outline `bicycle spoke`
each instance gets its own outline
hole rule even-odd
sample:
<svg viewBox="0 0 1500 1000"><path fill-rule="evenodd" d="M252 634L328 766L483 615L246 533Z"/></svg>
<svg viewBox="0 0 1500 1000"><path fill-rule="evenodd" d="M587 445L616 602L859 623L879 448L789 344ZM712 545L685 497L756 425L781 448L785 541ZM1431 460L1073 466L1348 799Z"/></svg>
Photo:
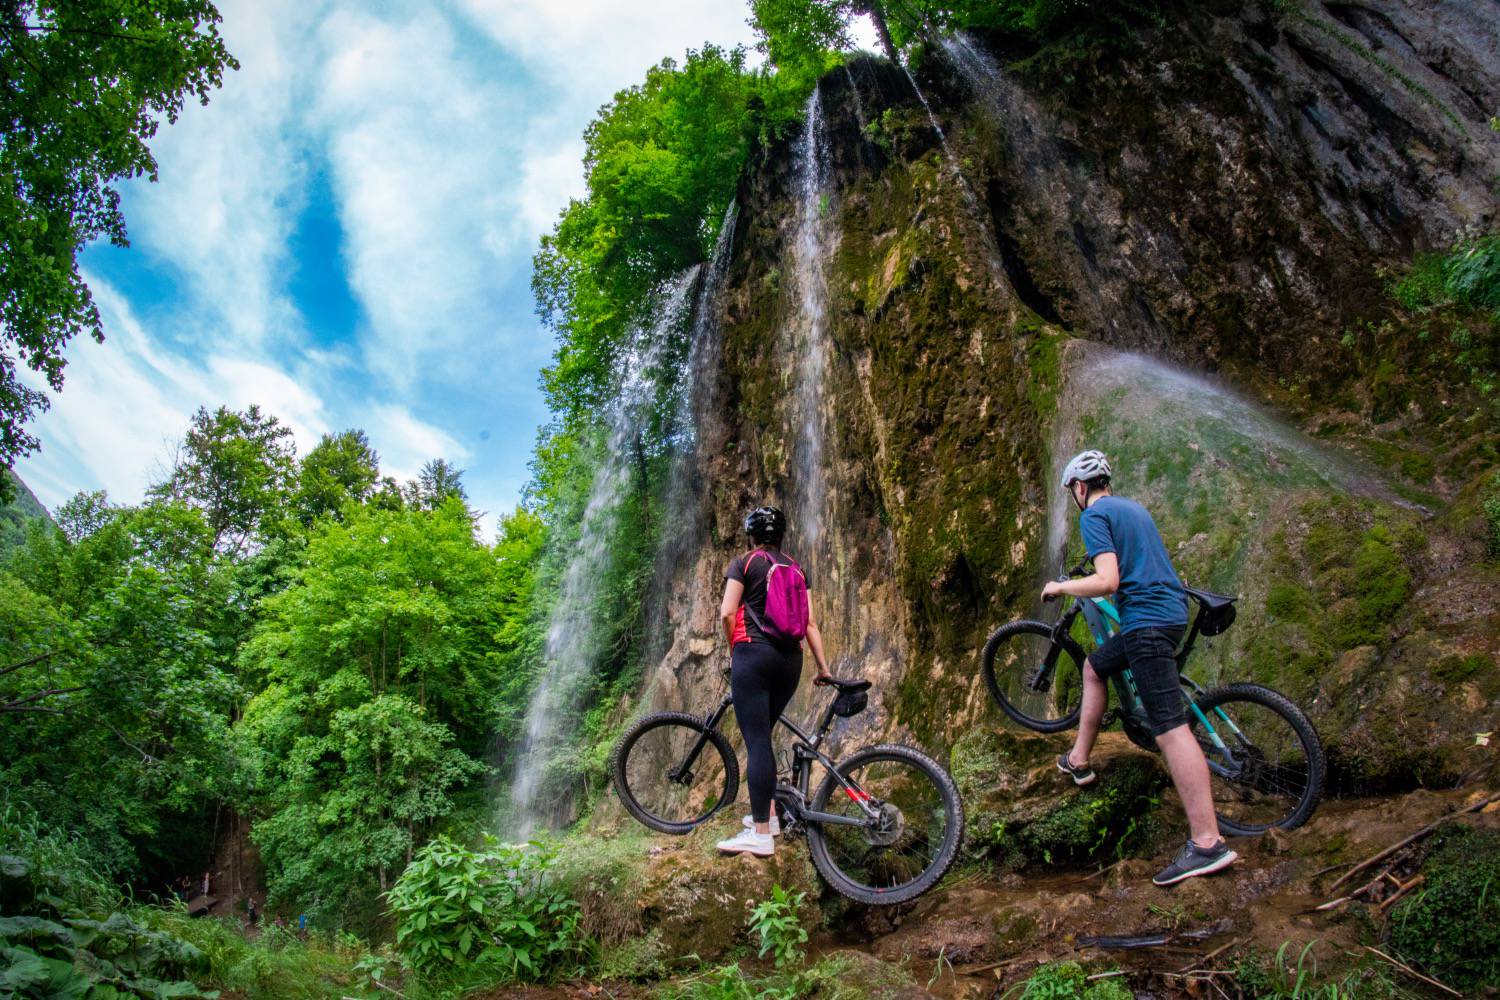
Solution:
<svg viewBox="0 0 1500 1000"><path fill-rule="evenodd" d="M880 808L883 822L859 827L825 824L822 829L831 862L850 880L872 890L899 888L915 880L937 861L947 834L948 819L941 791L922 770L904 759L867 761L842 774L852 785L871 796L870 804ZM865 814L845 790L836 790L822 811L863 819Z"/></svg>
<svg viewBox="0 0 1500 1000"><path fill-rule="evenodd" d="M1311 782L1311 768L1299 735L1281 715L1265 706L1248 701L1235 701L1224 709L1233 721L1233 727L1210 715L1228 752L1214 743L1199 719L1193 718L1193 730L1210 765L1212 791L1216 810L1227 820L1249 827L1275 826L1296 810Z"/></svg>
<svg viewBox="0 0 1500 1000"><path fill-rule="evenodd" d="M719 806L726 786L726 770L723 758L712 744L705 743L694 757L688 758L700 736L699 732L682 725L665 725L645 731L632 747L626 763L624 776L630 793L647 812L668 823L691 823L708 816Z"/></svg>
<svg viewBox="0 0 1500 1000"><path fill-rule="evenodd" d="M1063 718L1076 709L1081 701L1081 677L1072 659L1060 650L1052 667L1046 687L1040 691L1033 690L1032 683L1042 669L1051 646L1048 636L1021 633L1011 637L997 652L994 666L996 681L1005 699L1023 714L1036 719L1047 721Z"/></svg>

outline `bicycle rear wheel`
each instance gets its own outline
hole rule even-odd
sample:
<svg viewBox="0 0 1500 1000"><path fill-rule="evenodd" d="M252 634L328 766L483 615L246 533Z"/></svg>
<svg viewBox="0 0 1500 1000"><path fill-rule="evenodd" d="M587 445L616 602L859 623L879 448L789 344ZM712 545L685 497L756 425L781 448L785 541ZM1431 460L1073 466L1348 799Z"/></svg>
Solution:
<svg viewBox="0 0 1500 1000"><path fill-rule="evenodd" d="M840 894L864 904L893 904L909 900L935 886L951 867L963 838L964 814L957 789L947 771L920 751L901 745L878 745L862 749L838 765L838 771L855 791L849 792L829 773L810 801L810 810L865 820L860 826L807 822L810 855L821 876ZM879 819L870 822L856 799L860 796L879 813Z"/></svg>
<svg viewBox="0 0 1500 1000"><path fill-rule="evenodd" d="M641 719L622 736L611 755L611 778L623 805L631 815L650 828L668 834L686 834L735 800L740 775L736 756L721 731L707 728L702 719L682 713L658 713Z"/></svg>
<svg viewBox="0 0 1500 1000"><path fill-rule="evenodd" d="M1032 681L1052 650L1053 627L1040 621L1020 620L1003 626L991 635L983 650L981 667L983 679L994 701L1011 719L1032 730L1048 734L1076 727L1081 706L1084 653L1071 638L1064 638L1046 682L1040 691L1032 689Z"/></svg>
<svg viewBox="0 0 1500 1000"><path fill-rule="evenodd" d="M1201 714L1189 712L1189 727L1203 749L1209 766L1215 808L1222 831L1239 836L1257 835L1273 827L1291 829L1305 823L1321 800L1326 776L1326 761L1321 741L1307 716L1282 694L1260 685L1239 682L1201 694L1194 702Z"/></svg>

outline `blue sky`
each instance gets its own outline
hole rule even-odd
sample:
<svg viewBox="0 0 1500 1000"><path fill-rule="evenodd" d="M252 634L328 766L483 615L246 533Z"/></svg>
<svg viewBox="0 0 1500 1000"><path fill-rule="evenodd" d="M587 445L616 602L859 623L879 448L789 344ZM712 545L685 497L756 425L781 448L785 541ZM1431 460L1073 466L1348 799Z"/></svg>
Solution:
<svg viewBox="0 0 1500 1000"><path fill-rule="evenodd" d="M736 0L686 0L629 4L599 0L365 0L219 0L226 42L242 64L207 107L192 106L154 141L160 182L131 181L122 188L132 248L90 247L81 261L104 317L107 341L70 344L66 388L33 426L43 448L16 468L50 508L80 490L106 489L117 502L134 502L164 470L196 407L258 403L292 427L303 454L323 433L357 426L367 431L387 473L410 478L427 459L441 456L464 468L471 500L487 513L486 530L519 499L538 425L547 417L536 382L553 344L534 316L529 286L531 253L569 197L581 193L582 131L599 106L661 58L704 43L750 43L746 6Z"/></svg>

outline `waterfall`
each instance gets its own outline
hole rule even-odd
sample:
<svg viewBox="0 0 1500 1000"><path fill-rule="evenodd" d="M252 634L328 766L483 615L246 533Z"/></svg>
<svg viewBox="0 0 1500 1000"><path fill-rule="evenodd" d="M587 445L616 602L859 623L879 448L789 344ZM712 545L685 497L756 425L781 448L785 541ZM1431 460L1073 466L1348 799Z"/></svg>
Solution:
<svg viewBox="0 0 1500 1000"><path fill-rule="evenodd" d="M820 92L816 87L807 102L804 132L797 151L796 174L797 213L791 258L797 308L792 349L795 363L793 466L791 470L794 519L791 528L806 556L813 557L820 551L828 508L825 462L824 385L829 355L828 320L828 290L825 264L836 253L837 239L827 223L830 207L828 142Z"/></svg>
<svg viewBox="0 0 1500 1000"><path fill-rule="evenodd" d="M572 744L570 718L597 662L599 638L595 632L598 589L609 566L611 540L620 503L628 493L632 471L632 449L647 424L663 380L662 366L673 336L681 327L702 265L696 265L671 280L659 293L652 324L637 328L620 363L613 400L606 415L606 449L592 481L578 539L569 558L551 616L544 655L544 671L536 684L526 713L524 738L516 759L512 788L512 833L521 842L558 815L561 803L539 801L548 768L559 750Z"/></svg>
<svg viewBox="0 0 1500 1000"><path fill-rule="evenodd" d="M662 535L654 574L658 581L671 580L681 557L698 545L703 512L702 491L694 476L700 465L699 440L713 402L713 383L721 358L721 333L719 299L728 267L738 220L738 204L732 200L725 212L710 262L703 278L693 310L688 351L674 413L677 432L666 502L667 524L674 526Z"/></svg>
<svg viewBox="0 0 1500 1000"><path fill-rule="evenodd" d="M1048 534L1043 569L1047 579L1055 576L1065 556L1077 510L1060 486L1061 471L1071 456L1086 448L1101 448L1115 467L1115 481L1122 494L1143 498L1142 490L1187 492L1211 502L1211 516L1216 518L1235 510L1251 511L1250 517L1262 517L1271 497L1306 488L1369 496L1400 503L1387 485L1352 456L1313 439L1270 410L1213 379L1139 353L1116 350L1094 342L1075 341L1069 345L1059 411L1055 420L1044 487L1048 498ZM1150 455L1170 454L1182 460L1188 472L1167 472L1154 484L1140 464Z"/></svg>

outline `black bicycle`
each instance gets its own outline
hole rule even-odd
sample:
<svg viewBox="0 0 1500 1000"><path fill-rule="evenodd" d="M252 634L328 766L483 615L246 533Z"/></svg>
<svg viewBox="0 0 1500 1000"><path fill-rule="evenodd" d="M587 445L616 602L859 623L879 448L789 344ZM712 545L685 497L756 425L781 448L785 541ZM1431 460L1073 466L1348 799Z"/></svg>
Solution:
<svg viewBox="0 0 1500 1000"><path fill-rule="evenodd" d="M936 762L917 749L897 744L868 745L836 764L819 749L837 717L852 717L867 708L869 680L832 680L829 685L837 690L812 736L784 716L777 720L793 734L790 766L774 793L783 836L805 835L816 870L839 894L865 904L893 904L910 900L936 885L952 865L963 837L964 813L953 778ZM611 777L623 805L635 818L657 832L680 835L692 831L735 802L741 775L736 755L719 727L732 703L728 694L706 718L675 712L656 713L640 719L621 737L612 754ZM827 774L809 798L813 762L819 763Z"/></svg>
<svg viewBox="0 0 1500 1000"><path fill-rule="evenodd" d="M1216 636L1235 622L1235 598L1186 587L1198 608L1181 646L1175 653L1190 727L1208 761L1218 822L1229 835L1256 835L1274 827L1289 829L1302 825L1312 814L1322 798L1327 762L1321 741L1308 717L1283 694L1257 683L1233 683L1206 691L1181 672L1199 636ZM992 697L1009 718L1034 731L1049 733L1075 728L1080 714L1085 643L1101 644L1118 629L1119 616L1107 598L1068 599L1054 624L1026 619L1009 623L991 634L982 654L982 675ZM1111 678L1120 705L1106 713L1101 730L1118 720L1131 742L1154 752L1158 750L1129 668ZM1087 559L1060 579L1083 576ZM1086 627L1074 630L1080 618Z"/></svg>

